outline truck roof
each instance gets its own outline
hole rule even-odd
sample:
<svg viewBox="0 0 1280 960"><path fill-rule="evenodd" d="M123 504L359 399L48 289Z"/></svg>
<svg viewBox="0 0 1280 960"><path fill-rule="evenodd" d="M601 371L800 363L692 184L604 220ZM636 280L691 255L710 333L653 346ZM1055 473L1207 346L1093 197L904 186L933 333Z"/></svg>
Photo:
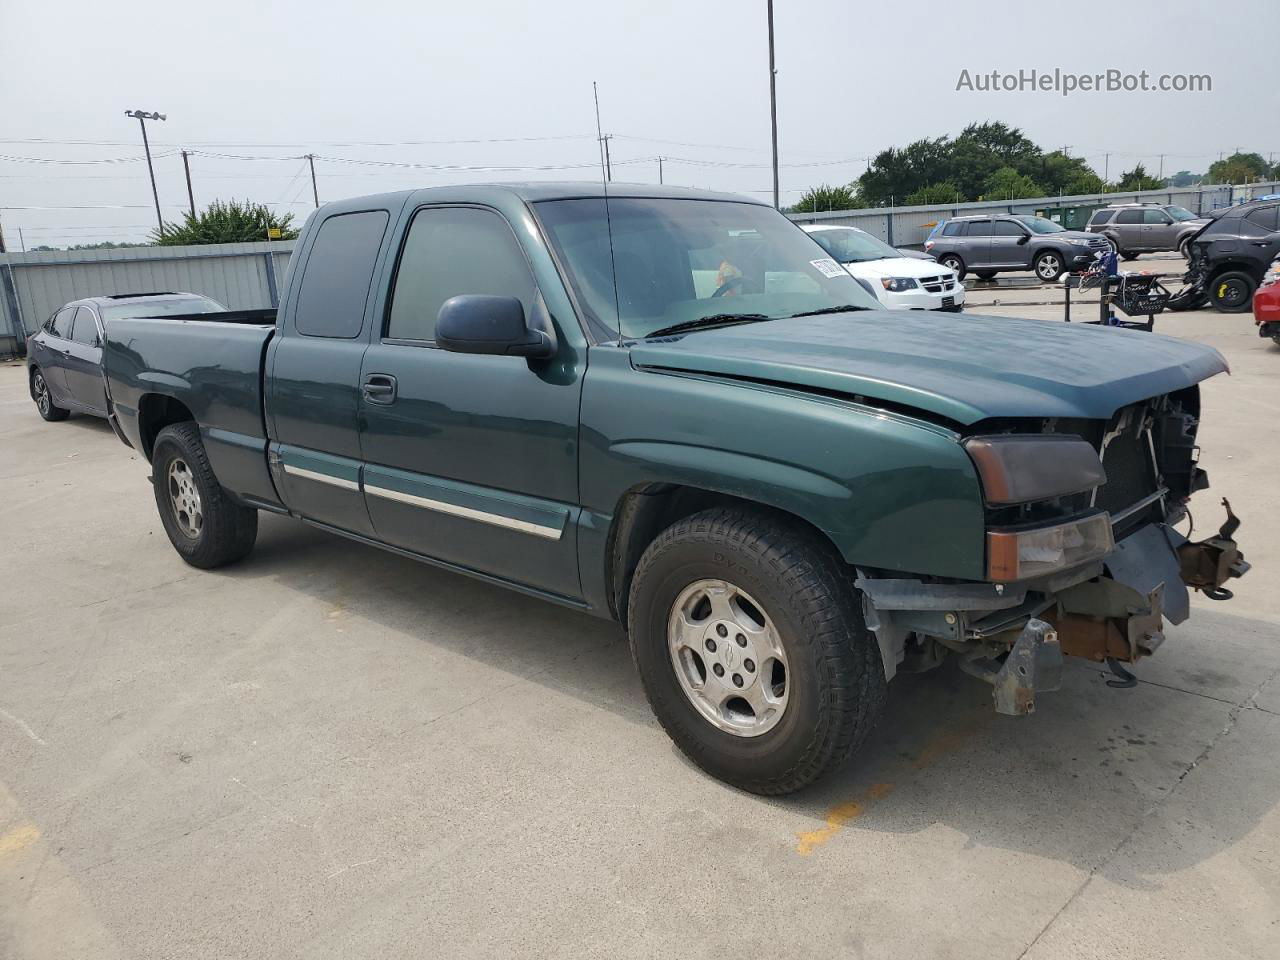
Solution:
<svg viewBox="0 0 1280 960"><path fill-rule="evenodd" d="M602 198L606 196L605 186L597 180L566 182L521 182L454 185L413 189L339 200L324 206L357 210L372 204L402 203L412 195L420 201L435 197L447 201L466 199L478 201L502 196L530 203L549 200ZM612 182L607 187L608 198L650 198L724 200L769 206L766 201L741 195L679 186Z"/></svg>

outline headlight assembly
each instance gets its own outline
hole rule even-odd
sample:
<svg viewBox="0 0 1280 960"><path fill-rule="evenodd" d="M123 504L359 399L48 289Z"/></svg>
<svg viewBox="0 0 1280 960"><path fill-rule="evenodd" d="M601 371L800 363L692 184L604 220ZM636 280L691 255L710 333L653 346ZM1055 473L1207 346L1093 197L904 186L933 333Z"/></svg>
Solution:
<svg viewBox="0 0 1280 960"><path fill-rule="evenodd" d="M1074 436L1044 434L1040 435L1005 435L970 438L963 443L978 472L986 502L991 505L1007 505L1047 499L1091 490L1106 482L1106 474L1098 454L1090 443Z"/></svg>
<svg viewBox="0 0 1280 960"><path fill-rule="evenodd" d="M910 278L881 278L880 282L884 289L891 292L902 292L917 288L918 284L917 280Z"/></svg>

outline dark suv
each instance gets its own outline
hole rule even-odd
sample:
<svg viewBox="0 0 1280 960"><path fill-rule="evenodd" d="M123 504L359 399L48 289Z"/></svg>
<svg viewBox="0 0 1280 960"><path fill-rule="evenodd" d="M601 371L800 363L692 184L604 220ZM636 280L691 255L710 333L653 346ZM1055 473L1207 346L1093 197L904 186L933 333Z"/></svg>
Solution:
<svg viewBox="0 0 1280 960"><path fill-rule="evenodd" d="M49 421L63 420L73 411L101 417L108 416L101 367L104 320L125 317L150 317L212 313L226 310L220 303L196 294L164 292L94 297L71 302L56 311L27 342L27 360L30 393L42 417Z"/></svg>
<svg viewBox="0 0 1280 960"><path fill-rule="evenodd" d="M1083 268L1093 261L1098 253L1109 251L1112 245L1106 239L1086 232L1069 230L1045 218L1027 215L979 215L950 219L925 244L926 251L963 278L970 269L981 279L989 279L1002 271L1032 269L1041 281L1054 282L1066 271Z"/></svg>
<svg viewBox="0 0 1280 960"><path fill-rule="evenodd" d="M1209 217L1200 217L1182 207L1173 204L1130 203L1111 205L1096 211L1090 219L1086 230L1106 236L1124 259L1131 260L1145 252L1179 251L1184 257L1188 254L1186 245L1192 237L1209 222Z"/></svg>
<svg viewBox="0 0 1280 960"><path fill-rule="evenodd" d="M1265 276L1272 261L1280 252L1280 198L1246 203L1213 212L1212 220L1189 240L1189 280L1201 287L1213 307L1222 312L1245 312L1250 308L1251 298Z"/></svg>

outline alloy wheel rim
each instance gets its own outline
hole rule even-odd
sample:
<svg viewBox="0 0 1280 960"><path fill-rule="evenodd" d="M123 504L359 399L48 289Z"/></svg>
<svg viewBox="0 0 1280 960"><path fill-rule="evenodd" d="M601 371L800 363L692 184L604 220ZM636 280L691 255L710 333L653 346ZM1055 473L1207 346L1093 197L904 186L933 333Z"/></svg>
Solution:
<svg viewBox="0 0 1280 960"><path fill-rule="evenodd" d="M47 415L51 407L51 401L46 382L41 374L36 374L34 381L36 392L36 399L38 407L41 413Z"/></svg>
<svg viewBox="0 0 1280 960"><path fill-rule="evenodd" d="M1040 262L1039 272L1042 279L1049 279L1056 275L1060 270L1060 264L1056 257L1052 256L1046 256Z"/></svg>
<svg viewBox="0 0 1280 960"><path fill-rule="evenodd" d="M199 538L203 528L202 500L190 469L183 459L175 458L169 465L167 477L167 486L175 520L183 534L192 539Z"/></svg>
<svg viewBox="0 0 1280 960"><path fill-rule="evenodd" d="M701 716L719 730L740 737L757 737L773 729L784 715L789 700L790 678L785 648L765 609L743 590L727 580L702 579L687 586L672 603L667 630L669 655L682 692Z"/></svg>

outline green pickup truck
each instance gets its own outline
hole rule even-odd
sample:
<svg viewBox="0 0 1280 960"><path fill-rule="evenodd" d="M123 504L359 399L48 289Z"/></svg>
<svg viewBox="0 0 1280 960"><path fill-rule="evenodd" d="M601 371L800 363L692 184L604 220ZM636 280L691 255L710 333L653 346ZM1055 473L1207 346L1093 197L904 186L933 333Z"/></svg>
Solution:
<svg viewBox="0 0 1280 960"><path fill-rule="evenodd" d="M108 321L104 362L112 426L150 462L156 505L173 546L189 564L207 569L243 559L255 543L258 510L293 516L346 537L621 622L654 712L680 749L710 773L746 790L774 795L802 788L848 756L876 724L895 673L930 669L949 656L992 685L996 710L1022 715L1059 682L1064 653L1111 664L1117 673L1161 644L1163 623L1189 616L1188 587L1225 599L1225 581L1246 571L1228 524L1212 539L1192 544L1172 528L1206 478L1196 463L1200 381L1226 370L1221 355L1202 345L1140 332L1027 320L887 312L809 236L772 208L744 198L680 189L588 184L436 187L332 203L312 215L296 245L276 318L252 313Z"/></svg>

